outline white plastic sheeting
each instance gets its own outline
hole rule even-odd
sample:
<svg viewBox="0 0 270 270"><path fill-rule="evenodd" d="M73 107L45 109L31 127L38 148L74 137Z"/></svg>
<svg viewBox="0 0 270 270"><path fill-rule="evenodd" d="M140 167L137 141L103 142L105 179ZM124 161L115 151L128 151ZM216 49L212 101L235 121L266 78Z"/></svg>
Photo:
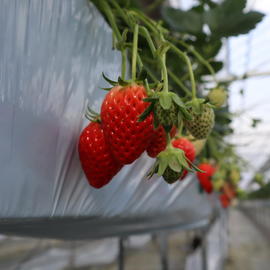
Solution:
<svg viewBox="0 0 270 270"><path fill-rule="evenodd" d="M144 155L134 163L122 169L109 185L100 190L95 190L89 186L80 167L77 151L77 141L81 130L87 123L84 117L85 108L88 103L94 109L98 111L105 93L100 88L106 86L101 77L102 72L114 79L119 75L121 59L119 53L112 50L111 31L95 8L86 0L0 0L0 7L0 148L0 233L79 239L113 235L131 232L143 232L146 228L151 229L181 225L195 224L207 220L211 210L207 197L198 193L197 184L190 179L170 186L159 178L155 177L149 181L144 180L146 173L154 161Z"/></svg>

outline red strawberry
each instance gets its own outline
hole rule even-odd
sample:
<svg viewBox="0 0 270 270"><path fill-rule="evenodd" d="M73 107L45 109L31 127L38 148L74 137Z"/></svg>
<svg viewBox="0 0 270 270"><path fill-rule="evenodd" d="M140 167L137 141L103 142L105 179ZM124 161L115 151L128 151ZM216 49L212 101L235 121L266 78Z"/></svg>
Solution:
<svg viewBox="0 0 270 270"><path fill-rule="evenodd" d="M139 85L130 85L125 87L119 86L113 87L106 96L102 104L101 111L101 115L102 125L104 129L104 133L109 144L113 155L122 164L130 164L140 156L147 148L153 135L153 118L152 113L144 120L142 122L138 122L139 117L150 104L142 100L147 97L146 91L144 87Z"/></svg>
<svg viewBox="0 0 270 270"><path fill-rule="evenodd" d="M146 150L148 154L150 157L155 158L161 151L165 150L167 144L166 133L162 125L160 127L155 130L154 129L154 134L150 143ZM170 135L172 139L175 135L176 133L176 128L174 127L173 127L170 132Z"/></svg>
<svg viewBox="0 0 270 270"><path fill-rule="evenodd" d="M96 188L100 188L110 182L113 176L120 170L122 166L114 159L107 144L105 140L104 133L100 123L96 122L91 122L82 132L80 136L78 148L81 165L85 174L90 185Z"/></svg>
<svg viewBox="0 0 270 270"><path fill-rule="evenodd" d="M227 208L230 204L230 197L229 199L227 195L223 193L224 194L220 194L219 199L221 204L223 208Z"/></svg>
<svg viewBox="0 0 270 270"><path fill-rule="evenodd" d="M175 147L182 149L185 153L186 158L192 163L195 159L195 148L192 142L185 138L180 138L172 141L172 145ZM182 173L181 180L185 178L188 172L189 171L185 170Z"/></svg>
<svg viewBox="0 0 270 270"><path fill-rule="evenodd" d="M212 193L213 189L213 184L212 186L211 178L214 174L216 169L211 165L208 163L202 163L197 167L201 170L205 172L199 172L198 170L197 175L198 179L203 189L208 193Z"/></svg>
<svg viewBox="0 0 270 270"><path fill-rule="evenodd" d="M226 194L226 195L229 199L233 199L236 195L236 193L232 185L228 183L224 183L222 190L223 190L224 194Z"/></svg>

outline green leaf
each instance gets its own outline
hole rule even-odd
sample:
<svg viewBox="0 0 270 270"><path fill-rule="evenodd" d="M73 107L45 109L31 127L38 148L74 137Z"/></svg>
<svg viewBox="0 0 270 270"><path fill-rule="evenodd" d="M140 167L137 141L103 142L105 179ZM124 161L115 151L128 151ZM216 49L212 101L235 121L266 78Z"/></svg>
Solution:
<svg viewBox="0 0 270 270"><path fill-rule="evenodd" d="M156 172L157 174L158 166L158 160L156 160L154 164L147 174L146 177L147 175L147 179L150 179Z"/></svg>
<svg viewBox="0 0 270 270"><path fill-rule="evenodd" d="M203 56L205 59L209 59L215 57L218 53L220 50L222 46L222 41L220 40L212 40L214 39L208 41L204 41L201 45L199 49L199 51Z"/></svg>
<svg viewBox="0 0 270 270"><path fill-rule="evenodd" d="M176 94L175 93L171 93L173 94L171 95L174 102L180 107L185 107L184 103L183 102L180 97Z"/></svg>
<svg viewBox="0 0 270 270"><path fill-rule="evenodd" d="M153 125L154 123L154 129L157 129L158 128L160 124L158 118L157 119L156 115L154 111L154 120Z"/></svg>
<svg viewBox="0 0 270 270"><path fill-rule="evenodd" d="M201 63L195 71L195 75L198 76L209 74L210 74L209 70L203 65ZM223 67L223 62L219 61L209 61L209 63L212 67L215 72L216 73L222 69Z"/></svg>
<svg viewBox="0 0 270 270"><path fill-rule="evenodd" d="M185 155L183 150L181 150L181 154L180 152L178 156L177 154L178 161L182 166L183 167L187 170L192 172L193 171L190 167L187 161L186 160Z"/></svg>
<svg viewBox="0 0 270 270"><path fill-rule="evenodd" d="M126 86L130 84L130 83L124 80L123 80L119 75L118 80L119 85L124 86Z"/></svg>
<svg viewBox="0 0 270 270"><path fill-rule="evenodd" d="M175 9L170 7L164 7L162 10L162 15L163 19L167 22L172 29L181 32L193 34L198 34L202 32L203 20L203 15L194 10L184 11L179 9Z"/></svg>
<svg viewBox="0 0 270 270"><path fill-rule="evenodd" d="M171 96L166 93L161 93L159 99L159 100L161 106L164 110L168 110L171 106L172 104L172 100Z"/></svg>
<svg viewBox="0 0 270 270"><path fill-rule="evenodd" d="M104 73L102 71L102 75L105 80L110 84L114 86L118 85L118 82L111 80L107 77L106 77Z"/></svg>
<svg viewBox="0 0 270 270"><path fill-rule="evenodd" d="M166 169L168 165L168 162L166 158L161 158L159 162L159 165L157 174L160 176L162 176Z"/></svg>
<svg viewBox="0 0 270 270"><path fill-rule="evenodd" d="M152 110L153 112L154 105L152 102L144 111L139 117L138 120L138 122L142 122L143 121L148 117L151 112Z"/></svg>
<svg viewBox="0 0 270 270"><path fill-rule="evenodd" d="M205 13L205 21L208 25L211 31L212 35L216 37L216 38L234 36L247 33L251 30L255 28L256 24L261 21L264 15L259 12L251 11L244 14L244 9L246 4L246 0L224 0L223 3L215 8L211 9Z"/></svg>
<svg viewBox="0 0 270 270"><path fill-rule="evenodd" d="M186 109L181 107L182 108L179 108L181 115L183 115L184 119L187 120L192 120L192 116Z"/></svg>
<svg viewBox="0 0 270 270"><path fill-rule="evenodd" d="M200 173L205 173L205 171L200 170L200 169L191 162L190 161L190 166L197 171L202 172Z"/></svg>
<svg viewBox="0 0 270 270"><path fill-rule="evenodd" d="M168 164L171 169L176 172L181 172L182 168L181 163L179 163L177 156L178 155L170 155L168 159Z"/></svg>
<svg viewBox="0 0 270 270"><path fill-rule="evenodd" d="M147 102L151 102L155 101L160 97L155 96L151 96L151 97L144 98L143 101Z"/></svg>
<svg viewBox="0 0 270 270"><path fill-rule="evenodd" d="M107 88L101 88L106 91L109 91L113 88L111 87Z"/></svg>

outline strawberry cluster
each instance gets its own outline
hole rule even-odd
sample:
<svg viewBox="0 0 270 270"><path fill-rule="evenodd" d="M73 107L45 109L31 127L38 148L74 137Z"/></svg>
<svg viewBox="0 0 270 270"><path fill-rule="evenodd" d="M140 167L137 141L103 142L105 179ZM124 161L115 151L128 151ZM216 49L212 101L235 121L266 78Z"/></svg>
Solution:
<svg viewBox="0 0 270 270"><path fill-rule="evenodd" d="M166 183L171 184L183 179L190 172L196 172L200 188L208 194L214 191L220 192L220 200L223 207L227 207L236 195L235 191L240 177L239 171L233 168L223 173L222 164L237 164L238 159L231 150L231 146L226 144L221 138L229 131L223 128L224 124L230 123L230 116L224 107L227 100L227 90L217 82L211 68L211 73L214 77L215 87L205 96L203 86L197 88L193 69L197 65L192 65L188 53L195 52L194 56L203 61L208 69L210 64L190 46L173 37L165 26L134 10L127 10L118 5L116 1L110 1L100 0L95 2L99 9L105 16L113 31L114 48L121 51L122 60L121 73L117 81L110 80L103 74L104 79L112 85L104 99L101 105L100 115L95 113L88 107L87 118L91 121L81 133L78 146L80 162L85 175L90 185L95 188L100 188L108 184L113 178L125 165L133 163L145 152L156 161L147 175L149 179L155 174L162 177ZM173 72L168 64L171 56L175 57L174 62L180 57L179 65L186 64L183 83L180 76ZM126 81L126 61L130 59L131 73L131 78ZM147 61L155 65L153 70L147 68ZM216 114L214 110L219 108L224 111L221 115ZM197 168L194 163L195 157L200 162ZM215 124L215 119L222 123L222 127Z"/></svg>
<svg viewBox="0 0 270 270"><path fill-rule="evenodd" d="M96 188L100 188L109 183L124 165L130 164L140 157L143 152L147 151L148 155L153 158L157 157L160 153L166 149L167 143L166 133L162 125L155 129L153 125L153 114L149 114L144 120L138 121L141 114L149 107L149 103L143 100L148 96L144 86L137 84L132 85L124 86L119 85L112 88L104 99L101 108L100 116L91 119L91 123L83 130L80 136L78 148L81 164L88 181L90 185ZM183 151L190 165L195 159L195 149L192 143L188 139L182 138L175 138L172 142L172 146ZM171 177L174 172L169 166L163 176L168 183L172 182ZM173 182L185 176L188 170L183 170L179 172L175 172L176 176ZM176 133L175 125L170 132L170 136L174 137Z"/></svg>

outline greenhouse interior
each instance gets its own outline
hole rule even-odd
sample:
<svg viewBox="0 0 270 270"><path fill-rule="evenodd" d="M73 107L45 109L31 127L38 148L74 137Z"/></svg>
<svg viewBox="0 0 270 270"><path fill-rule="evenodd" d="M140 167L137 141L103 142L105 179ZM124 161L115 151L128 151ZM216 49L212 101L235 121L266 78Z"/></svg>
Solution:
<svg viewBox="0 0 270 270"><path fill-rule="evenodd" d="M270 270L270 147L267 142L270 137L269 117L270 101L270 0L0 0L0 94L0 236L0 270L243 270Z"/></svg>

